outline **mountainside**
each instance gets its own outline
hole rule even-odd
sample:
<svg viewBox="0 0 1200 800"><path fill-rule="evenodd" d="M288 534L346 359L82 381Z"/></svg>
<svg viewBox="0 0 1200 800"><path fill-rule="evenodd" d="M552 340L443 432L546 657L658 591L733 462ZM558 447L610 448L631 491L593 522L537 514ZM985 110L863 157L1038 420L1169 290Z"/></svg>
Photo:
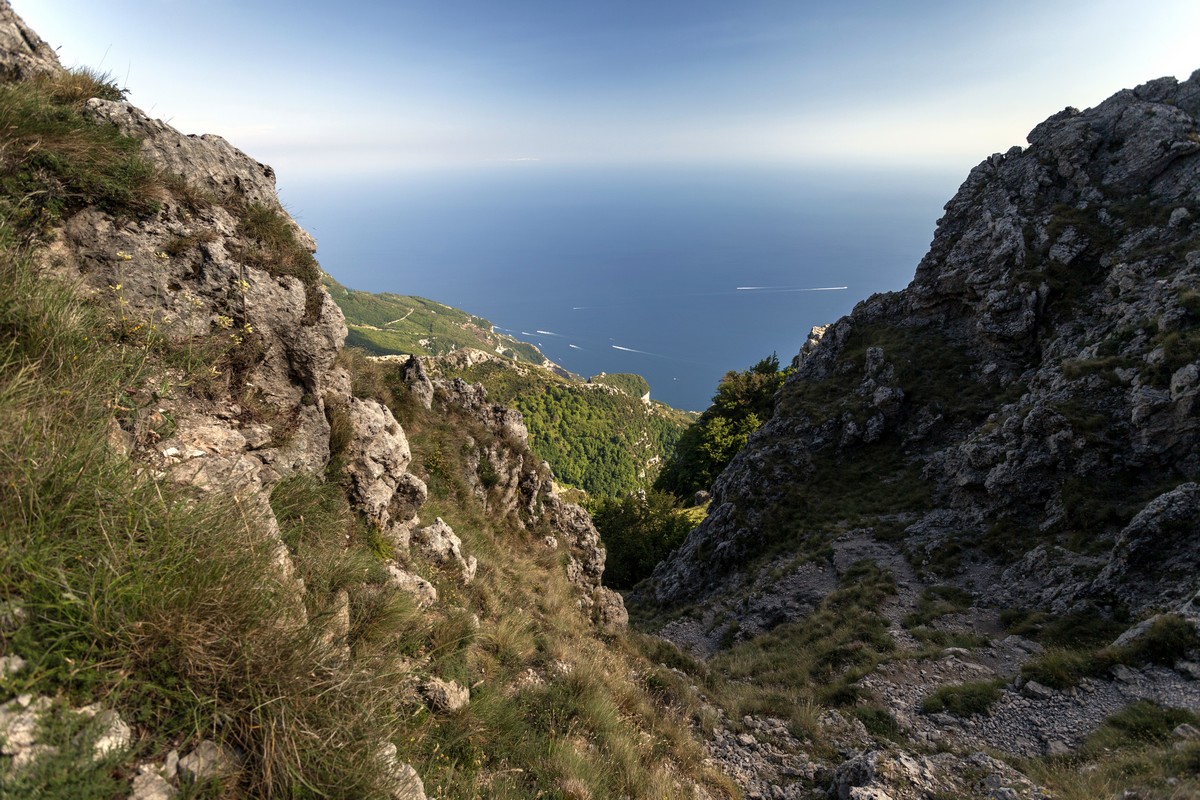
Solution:
<svg viewBox="0 0 1200 800"><path fill-rule="evenodd" d="M644 379L636 375L604 375L581 381L476 350L464 350L423 361L432 373L482 384L496 400L520 411L529 431L532 450L551 465L558 480L596 496L618 496L646 488L653 482L662 462L695 416L644 397L650 393Z"/></svg>
<svg viewBox="0 0 1200 800"><path fill-rule="evenodd" d="M479 349L550 369L564 376L568 373L545 357L536 346L497 332L488 320L424 298L387 293L372 293L348 289L326 274L321 281L345 316L348 329L347 346L359 347L374 355L441 355L465 348Z"/></svg>
<svg viewBox="0 0 1200 800"><path fill-rule="evenodd" d="M1067 109L1032 129L1028 146L992 156L975 168L946 208L929 251L906 290L870 297L845 318L812 333L776 401L774 414L713 484L710 513L632 598L634 615L708 661L708 670L753 681L761 704L752 715L804 719L804 706L786 694L804 680L826 685L814 701L852 711L875 733L885 729L913 744L966 751L983 746L1023 757L1068 757L1046 773L1081 796L1145 780L1138 796L1195 797L1200 788L1178 759L1159 772L1095 744L1119 715L1151 713L1134 701L1151 701L1184 718L1200 709L1200 599L1200 407L1200 76L1181 82L1166 77L1119 93L1091 110ZM919 769L894 766L891 750L860 741L857 767L839 766L839 797L916 797L900 785ZM851 603L862 611L825 663L805 666L833 616ZM755 756L732 740L729 763ZM744 784L763 790L762 768Z"/></svg>
<svg viewBox="0 0 1200 800"><path fill-rule="evenodd" d="M652 689L659 670L639 655L620 596L599 585L606 555L587 513L557 496L550 471L531 453L520 414L490 402L481 387L425 375L418 362L383 364L344 349L344 316L322 286L313 240L281 209L272 171L216 136L186 136L126 103L121 90L94 72L62 70L52 51L0 1L0 695L0 796L18 798L333 797L420 800L427 797L728 797L729 782L706 766L685 720Z"/></svg>
<svg viewBox="0 0 1200 800"><path fill-rule="evenodd" d="M602 585L607 555L588 513L560 496L526 421L596 422L586 397L654 413L631 375L560 385L538 368L458 345L448 356L381 359L344 346L348 325L327 284L378 334L409 312L436 336L487 333L487 322L428 301L340 290L314 260L315 242L279 205L273 172L216 135L187 136L133 107L104 75L62 68L51 49L0 0L0 796L18 798L561 798L790 798L852 800L1191 798L1200 796L1200 623L1196 395L1200 388L1200 78L1155 81L1084 112L1068 110L1034 129L1029 148L990 158L967 178L908 290L865 300L849 317L813 333L789 376L773 358L724 382L739 418L713 415L701 444L749 441L716 481L709 516L628 599ZM782 382L771 419L759 429L759 389ZM647 492L645 513L682 514ZM530 416L493 402L508 391Z"/></svg>

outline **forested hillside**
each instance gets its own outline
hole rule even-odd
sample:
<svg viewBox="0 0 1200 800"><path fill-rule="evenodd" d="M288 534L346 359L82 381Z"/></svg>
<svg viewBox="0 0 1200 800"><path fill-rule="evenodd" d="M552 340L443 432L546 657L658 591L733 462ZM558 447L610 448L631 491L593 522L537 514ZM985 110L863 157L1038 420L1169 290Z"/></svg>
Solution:
<svg viewBox="0 0 1200 800"><path fill-rule="evenodd" d="M646 403L633 394L642 386L625 378L641 376L604 376L601 380L614 378L621 388L597 382L587 383L563 379L548 371L524 367L499 358L450 358L436 360L436 369L445 375L483 384L492 400L515 408L523 413L534 452L550 463L559 481L598 496L617 496L648 487L657 475L662 459L671 451L693 416L658 402Z"/></svg>

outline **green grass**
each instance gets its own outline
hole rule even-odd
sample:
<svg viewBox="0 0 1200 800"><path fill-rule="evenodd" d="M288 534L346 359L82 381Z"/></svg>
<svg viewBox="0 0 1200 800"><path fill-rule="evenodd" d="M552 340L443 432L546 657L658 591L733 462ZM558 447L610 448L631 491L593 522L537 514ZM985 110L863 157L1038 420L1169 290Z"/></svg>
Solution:
<svg viewBox="0 0 1200 800"><path fill-rule="evenodd" d="M974 599L972 594L956 586L946 585L937 585L925 589L919 597L914 611L905 617L904 623L906 627L911 628L928 625L944 616L964 611L970 608Z"/></svg>
<svg viewBox="0 0 1200 800"><path fill-rule="evenodd" d="M960 717L966 717L986 714L1000 698L1003 682L994 680L948 685L940 687L922 701L921 710L925 713L935 713L944 712Z"/></svg>
<svg viewBox="0 0 1200 800"><path fill-rule="evenodd" d="M635 398L639 399L650 392L651 388L645 378L641 375L628 373L619 373L615 374L602 374L593 376L587 380L591 383L600 384L616 388Z"/></svg>
<svg viewBox="0 0 1200 800"><path fill-rule="evenodd" d="M1171 732L1179 723L1200 724L1200 717L1189 711L1158 706L1146 701L1139 701L1110 716L1071 756L1034 760L1022 765L1025 772L1064 800L1089 800L1096 797L1110 797L1131 795L1186 800L1200 795L1200 741L1176 740Z"/></svg>
<svg viewBox="0 0 1200 800"><path fill-rule="evenodd" d="M319 314L323 296L321 289L322 272L315 258L299 241L295 227L282 210L259 203L246 203L232 200L227 203L239 221L239 231L254 243L254 247L244 248L237 254L248 264L264 270L273 276L298 278L305 291L305 321L314 322Z"/></svg>
<svg viewBox="0 0 1200 800"><path fill-rule="evenodd" d="M400 354L439 355L465 348L472 348L494 354L499 347L508 358L540 366L546 358L535 346L506 335L494 333L492 323L483 318L425 298L388 293L372 293L348 289L326 275L323 283L346 317L349 330L347 345L360 348L375 355Z"/></svg>
<svg viewBox="0 0 1200 800"><path fill-rule="evenodd" d="M875 612L878 605L895 591L894 579L871 562L860 562L843 576L843 586L826 597L814 613L798 622L782 624L768 633L740 642L710 659L704 679L713 698L727 710L731 719L739 720L746 714L764 714L789 719L810 739L818 734L812 726L812 708L819 705L855 707L864 696L856 682L896 649L887 627L887 621Z"/></svg>
<svg viewBox="0 0 1200 800"><path fill-rule="evenodd" d="M1050 647L1039 657L1022 666L1022 676L1060 690L1074 686L1084 678L1097 678L1105 676L1114 666L1123 665L1131 667L1149 665L1172 666L1178 660L1200 649L1200 640L1193 626L1181 617L1172 614L1162 616L1141 636L1126 645L1089 648L1084 644L1106 636L1113 629L1099 625L1096 630L1104 633L1090 636L1086 633L1078 637L1065 632L1053 641L1075 645L1071 647Z"/></svg>
<svg viewBox="0 0 1200 800"><path fill-rule="evenodd" d="M481 562L475 582L466 586L448 571L411 563L351 510L337 479L348 436L345 412L331 407L333 466L326 475L290 475L275 485L269 498L298 583L279 570L272 527L257 517L254 504L226 493L205 494L176 486L114 451L108 442L115 425L131 425L146 397L238 401L253 415L291 412L254 403L233 378L201 385L191 368L235 372L255 351L206 340L171 344L153 336L109 294L87 301L34 268L37 238L49 226L90 205L114 215L154 214L156 191L180 191L176 179L162 182L136 156L138 143L79 116L82 98L114 89L74 78L0 86L0 346L0 601L24 611L15 629L0 632L0 652L25 657L29 667L0 683L0 701L25 693L53 697L59 709L101 701L134 727L136 751L89 763L89 727L62 710L43 719L43 735L61 751L19 775L0 764L0 793L57 798L125 796L134 763L213 738L243 753L246 767L227 787L203 787L183 796L373 797L387 794L380 745L395 743L402 760L414 764L434 797L679 797L693 780L728 798L734 787L709 770L683 719L641 681L649 666L619 634L596 632L580 614L576 589L565 579L565 554L542 545L548 526L525 513L500 515L468 489L471 448L511 446L464 417L422 410L384 367L350 354L352 390L386 401L403 420L418 465L438 474L424 516L445 516ZM272 272L304 280L311 314L318 269L277 210L225 200L239 218L248 260ZM408 689L433 674L471 686L472 704L458 714L432 714ZM419 567L438 585L440 604L425 610L386 582L383 559L398 556L404 566ZM177 242L186 251L201 240Z"/></svg>
<svg viewBox="0 0 1200 800"><path fill-rule="evenodd" d="M300 599L272 566L274 548L246 509L229 497L190 498L173 488L143 479L107 449L110 399L145 379L152 364L146 350L113 346L101 335L105 320L46 277L33 275L27 256L9 245L0 249L0 320L7 342L0 365L0 597L20 604L27 616L4 645L29 660L29 668L4 686L5 697L24 692L61 696L76 704L101 700L149 736L145 746L156 749L215 735L245 750L249 766L243 777L247 791L278 795L302 784L350 793L371 792L381 779L376 747L399 729L395 682L384 662L347 680L323 668L326 658L317 627L288 624L301 600L320 608L320 575L335 572L329 553L346 549L341 531L325 529L320 557L311 559L298 538L298 567L318 592ZM354 645L375 660L389 650L366 635ZM319 512L312 497L299 502L298 516ZM356 570L342 563L343 576Z"/></svg>
<svg viewBox="0 0 1200 800"><path fill-rule="evenodd" d="M560 377L548 371L488 361L465 370L444 370L446 376L484 384L490 400L520 410L529 431L531 448L538 457L549 462L558 481L596 495L618 497L648 487L656 475L655 459L663 459L671 450L693 417L660 403L645 404L626 393L611 393Z"/></svg>
<svg viewBox="0 0 1200 800"><path fill-rule="evenodd" d="M38 719L38 741L54 750L40 756L28 767L17 771L0 763L0 793L11 798L40 798L44 800L109 800L123 795L124 783L118 776L118 767L128 752L116 751L97 756L94 750L95 741L104 733L101 721L94 717L75 713L57 703Z"/></svg>
<svg viewBox="0 0 1200 800"><path fill-rule="evenodd" d="M139 215L155 212L163 187L154 169L139 157L140 142L119 133L113 125L97 125L81 115L84 102L91 97L119 98L122 94L106 77L84 69L53 76L0 84L0 207L12 226L26 232L39 232L84 206L94 206L116 215Z"/></svg>

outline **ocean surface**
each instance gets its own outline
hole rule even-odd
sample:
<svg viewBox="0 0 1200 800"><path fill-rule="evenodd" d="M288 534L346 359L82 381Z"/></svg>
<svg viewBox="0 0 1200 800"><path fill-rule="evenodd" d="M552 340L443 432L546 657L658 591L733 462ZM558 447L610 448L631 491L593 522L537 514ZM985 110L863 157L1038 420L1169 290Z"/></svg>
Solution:
<svg viewBox="0 0 1200 800"><path fill-rule="evenodd" d="M501 330L538 345L549 358L578 374L637 372L649 379L653 397L683 409L703 410L725 371L745 368L776 352L784 365L796 354L812 326L834 321L872 293L904 288L929 244L942 207L965 175L745 169L565 169L532 163L471 172L413 173L367 181L291 180L280 188L287 208L318 239L321 266L349 288L423 296L488 318Z"/></svg>

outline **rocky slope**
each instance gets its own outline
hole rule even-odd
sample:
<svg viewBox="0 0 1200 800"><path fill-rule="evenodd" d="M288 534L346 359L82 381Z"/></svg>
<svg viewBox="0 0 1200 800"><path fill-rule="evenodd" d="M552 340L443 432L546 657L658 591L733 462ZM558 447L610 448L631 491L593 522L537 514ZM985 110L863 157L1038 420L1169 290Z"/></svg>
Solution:
<svg viewBox="0 0 1200 800"><path fill-rule="evenodd" d="M794 542L808 533L802 511L794 523L774 522L793 489L872 453L884 453L897 464L874 475L886 483L903 473L921 499L896 503L895 511L908 513L898 538L920 566L952 547L964 554L947 573L988 594L992 604L1070 607L1085 600L1124 603L1134 612L1176 604L1190 598L1200 555L1194 546L1200 454L1196 405L1200 382L1200 131L1200 74L1181 84L1166 78L1116 95L1094 109L1062 111L1030 132L1029 147L994 156L976 167L950 203L911 285L901 292L874 296L813 338L798 358L798 372L779 395L777 413L715 484L712 515L656 576L653 592L659 602L693 601L720 588L714 578L743 567L771 541Z"/></svg>
<svg viewBox="0 0 1200 800"><path fill-rule="evenodd" d="M1196 680L1200 530L1200 76L1161 79L1117 94L1091 110L1065 109L1031 130L1028 146L992 156L975 168L950 202L911 284L903 291L873 296L831 326L814 329L776 403L775 413L715 483L709 516L633 597L634 614L719 670L739 675L737 660L761 658L809 632L834 599L854 590L866 568L886 575L886 590L869 609L887 638L862 633L839 679L864 703L881 710L910 742L968 752L981 746L1024 756L1073 753L1110 716L1142 697L1167 708L1200 709ZM1033 613L1060 626L1051 643L1075 648L1077 672L1052 688L1026 678L1065 655L1010 633ZM1183 625L1176 648L1156 661L1112 666L1113 656L1156 624ZM986 709L933 714L928 703L940 687L969 687L992 684ZM837 790L839 797L908 797L910 767ZM811 780L790 777L785 795L752 774L743 781L752 796L806 796ZM723 758L771 766L733 737L724 738ZM859 765L878 756L865 735L853 747ZM1195 796L1163 784L1145 796ZM1145 620L1108 648L1095 650L1137 620Z"/></svg>
<svg viewBox="0 0 1200 800"><path fill-rule="evenodd" d="M490 402L481 386L427 376L419 361L380 365L343 350L345 319L321 284L313 240L282 210L271 171L216 135L189 136L147 116L101 82L63 71L49 48L0 1L0 111L13 126L0 131L5 181L45 182L66 199L29 216L26 229L0 231L5 351L0 377L6 425L2 479L5 522L0 528L0 783L18 796L75 796L82 782L95 797L278 796L425 797L422 783L438 795L725 796L719 779L700 762L688 735L639 683L642 664L629 648L611 647L628 620L620 596L599 585L606 555L587 513L556 495L550 469L531 453L521 415ZM53 123L77 126L61 157L53 134L8 147L28 108L47 109ZM99 201L92 177L104 158L121 159L138 202ZM66 473L65 499L50 501L40 477L60 489L56 468ZM54 170L80 150L92 158L76 173ZM51 167L39 167L12 155L43 151ZM80 417L34 411L77 402ZM95 496L96 509L73 511L78 495ZM26 320L23 311L45 307L58 317ZM117 148L87 150L95 137ZM72 482L95 482L80 494ZM619 758L620 771L599 768Z"/></svg>

